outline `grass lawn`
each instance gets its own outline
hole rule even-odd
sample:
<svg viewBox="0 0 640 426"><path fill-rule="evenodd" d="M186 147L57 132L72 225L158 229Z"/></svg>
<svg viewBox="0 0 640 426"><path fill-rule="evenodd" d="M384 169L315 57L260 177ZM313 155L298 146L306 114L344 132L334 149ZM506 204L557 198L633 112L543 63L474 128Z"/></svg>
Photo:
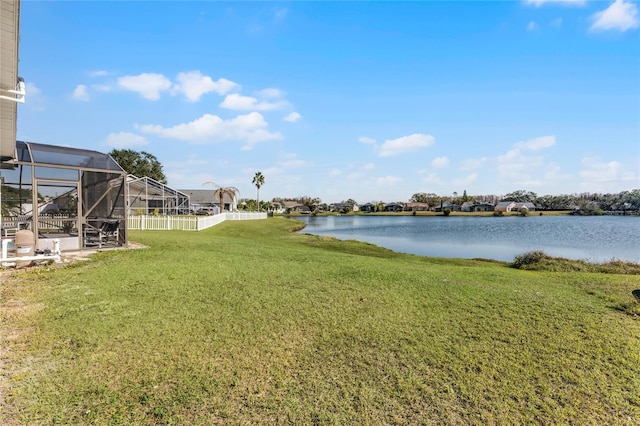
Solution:
<svg viewBox="0 0 640 426"><path fill-rule="evenodd" d="M66 267L42 267L4 277L0 290L0 424L317 424L340 425L416 424L634 424L640 423L640 308L630 292L640 287L640 275L518 270L499 262L429 258L395 253L369 244L289 232L299 222L275 217L269 220L226 222L202 232L130 232L130 240L148 245L149 249L105 252Z"/></svg>

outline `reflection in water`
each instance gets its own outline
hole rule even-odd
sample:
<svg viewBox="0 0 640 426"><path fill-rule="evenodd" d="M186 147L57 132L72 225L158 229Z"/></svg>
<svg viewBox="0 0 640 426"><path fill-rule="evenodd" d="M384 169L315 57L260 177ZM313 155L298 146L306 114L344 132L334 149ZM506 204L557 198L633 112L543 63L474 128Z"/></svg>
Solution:
<svg viewBox="0 0 640 426"><path fill-rule="evenodd" d="M487 258L510 261L517 255L532 250L542 250L551 255L600 262L616 259L640 262L640 218L624 216L547 216L511 217L458 217L368 216L301 217L308 225L300 232L322 235L328 235L343 239L354 239L368 242L397 251L427 256L469 258Z"/></svg>

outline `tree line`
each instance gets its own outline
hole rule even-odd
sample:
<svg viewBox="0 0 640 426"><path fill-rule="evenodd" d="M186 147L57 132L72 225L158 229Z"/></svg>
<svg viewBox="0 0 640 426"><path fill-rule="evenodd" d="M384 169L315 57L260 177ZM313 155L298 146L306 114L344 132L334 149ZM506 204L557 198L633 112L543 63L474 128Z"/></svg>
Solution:
<svg viewBox="0 0 640 426"><path fill-rule="evenodd" d="M416 193L411 197L410 202L425 202L431 206L438 205L445 201L455 204L461 204L465 202L486 202L494 205L501 201L530 202L534 204L537 210L566 210L591 212L604 211L624 211L631 210L636 211L640 210L640 189L616 193L590 193L551 195L538 196L535 192L524 190L518 190L501 196L491 195L467 196L466 190L460 198L455 192L452 196L442 196L432 193Z"/></svg>

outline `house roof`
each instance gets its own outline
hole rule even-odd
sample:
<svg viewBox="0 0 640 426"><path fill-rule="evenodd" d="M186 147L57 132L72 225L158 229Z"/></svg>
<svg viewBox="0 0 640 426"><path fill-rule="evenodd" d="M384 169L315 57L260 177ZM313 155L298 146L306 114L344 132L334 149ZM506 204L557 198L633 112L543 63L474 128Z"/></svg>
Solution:
<svg viewBox="0 0 640 426"><path fill-rule="evenodd" d="M507 207L511 205L515 205L515 202L511 201L501 201L496 204L496 207Z"/></svg>
<svg viewBox="0 0 640 426"><path fill-rule="evenodd" d="M177 190L189 196L190 200L190 204L219 204L219 198L215 196L216 190L204 189L181 189ZM224 203L233 203L233 200L228 193L224 193Z"/></svg>

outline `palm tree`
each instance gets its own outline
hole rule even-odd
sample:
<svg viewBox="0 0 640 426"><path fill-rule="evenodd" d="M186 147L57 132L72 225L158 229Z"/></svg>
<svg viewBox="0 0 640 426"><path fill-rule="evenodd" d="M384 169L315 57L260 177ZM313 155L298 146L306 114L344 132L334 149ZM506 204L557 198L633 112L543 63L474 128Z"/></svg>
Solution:
<svg viewBox="0 0 640 426"><path fill-rule="evenodd" d="M257 189L257 198L258 212L260 212L259 189L264 185L265 181L264 175L259 171L257 172L256 172L252 182L256 187Z"/></svg>
<svg viewBox="0 0 640 426"><path fill-rule="evenodd" d="M224 212L224 198L227 194L231 200L230 211L240 191L234 187L224 187L214 182L208 181L202 184L205 185L212 185L218 188L214 191L214 200L219 197L220 205L220 212Z"/></svg>

